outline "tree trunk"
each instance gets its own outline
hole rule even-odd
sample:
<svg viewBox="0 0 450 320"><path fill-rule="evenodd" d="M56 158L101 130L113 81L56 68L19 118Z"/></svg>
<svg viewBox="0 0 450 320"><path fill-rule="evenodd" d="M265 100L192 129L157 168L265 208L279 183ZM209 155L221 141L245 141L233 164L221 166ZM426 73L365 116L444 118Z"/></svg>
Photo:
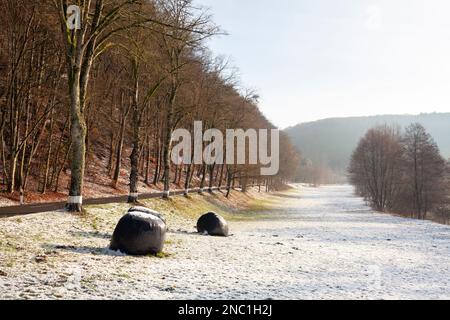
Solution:
<svg viewBox="0 0 450 320"><path fill-rule="evenodd" d="M153 183L156 186L158 184L159 180L161 163L161 151L160 144L158 141L158 145L156 153L156 157L154 174Z"/></svg>
<svg viewBox="0 0 450 320"><path fill-rule="evenodd" d="M14 149L13 151L12 149L11 156L9 171L10 174L8 180L8 187L7 189L8 193L14 193L15 189L16 173L17 156Z"/></svg>
<svg viewBox="0 0 450 320"><path fill-rule="evenodd" d="M189 191L190 187L190 180L192 168L192 164L190 164L187 166L185 182L185 185L184 190L185 188L184 195L187 196L188 196Z"/></svg>
<svg viewBox="0 0 450 320"><path fill-rule="evenodd" d="M203 164L201 170L201 174L202 178L201 180L199 193L202 194L203 194L205 185L206 178L206 174L207 168L206 164Z"/></svg>
<svg viewBox="0 0 450 320"><path fill-rule="evenodd" d="M164 141L164 154L163 158L164 162L164 194L163 198L167 200L170 196L170 177L171 161L170 157L172 134L173 120L173 116L175 100L177 91L177 87L175 79L172 82L171 94L167 113L166 122L166 133Z"/></svg>
<svg viewBox="0 0 450 320"><path fill-rule="evenodd" d="M214 176L215 164L214 164L209 167L209 174L210 178L209 183L209 192L211 193L213 192L214 182Z"/></svg>
<svg viewBox="0 0 450 320"><path fill-rule="evenodd" d="M178 179L178 171L179 167L177 164L175 167L175 175L174 177L173 184L176 184Z"/></svg>
<svg viewBox="0 0 450 320"><path fill-rule="evenodd" d="M53 142L52 142L54 123L54 114L53 110L52 110L50 122L49 143L46 159L45 166L43 181L42 190L42 194L45 194L47 189L48 184L48 180L50 163L50 159L52 151Z"/></svg>
<svg viewBox="0 0 450 320"><path fill-rule="evenodd" d="M131 162L130 185L128 203L136 203L138 200L138 195L139 157L140 127L139 100L139 81L137 71L138 73L137 67L138 68L136 59L133 66L135 74L134 84L133 105L133 149L130 158Z"/></svg>
<svg viewBox="0 0 450 320"><path fill-rule="evenodd" d="M234 176L228 168L227 173L227 190L226 197L228 198L230 196L232 187L232 183L234 179L233 176Z"/></svg>
<svg viewBox="0 0 450 320"><path fill-rule="evenodd" d="M55 188L54 191L56 193L58 192L59 184L60 177L65 165L69 158L69 156L71 152L72 147L72 143L70 143L66 152L65 156L61 165L56 174Z"/></svg>
<svg viewBox="0 0 450 320"><path fill-rule="evenodd" d="M78 81L74 81L70 88L71 110L71 166L71 178L69 194L69 198L66 207L69 212L82 212L82 196L84 180L86 146L86 133L87 129L85 120L81 110L80 99L80 89Z"/></svg>
<svg viewBox="0 0 450 320"><path fill-rule="evenodd" d="M218 185L218 187L221 188L222 186L223 178L224 174L224 170L225 166L223 163L221 166L220 172L220 176L218 182L219 180Z"/></svg>
<svg viewBox="0 0 450 320"><path fill-rule="evenodd" d="M116 153L115 166L113 178L112 183L113 188L117 188L117 186L120 175L121 164L123 147L124 142L125 124L125 119L124 116L121 120L121 126L119 134L118 144L116 149Z"/></svg>
<svg viewBox="0 0 450 320"><path fill-rule="evenodd" d="M148 185L150 184L150 170L151 160L150 162L151 154L151 142L150 135L147 131L147 149L146 158L145 177L145 184Z"/></svg>
<svg viewBox="0 0 450 320"><path fill-rule="evenodd" d="M178 181L176 181L177 186L178 185L181 185L182 177L182 175L184 167L183 165L180 165L178 176Z"/></svg>

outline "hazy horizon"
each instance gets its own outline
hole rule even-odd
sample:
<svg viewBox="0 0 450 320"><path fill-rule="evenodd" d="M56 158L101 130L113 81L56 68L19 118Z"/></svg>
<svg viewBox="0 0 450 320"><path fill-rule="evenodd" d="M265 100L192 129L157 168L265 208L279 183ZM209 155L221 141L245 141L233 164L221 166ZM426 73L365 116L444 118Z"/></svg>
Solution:
<svg viewBox="0 0 450 320"><path fill-rule="evenodd" d="M440 114L438 115L450 114L450 110L446 112L423 112L419 113L389 114L374 114L358 116L339 116L322 118L315 120L308 121L296 123L296 124L281 128L282 130L286 130L303 124L318 122L327 120L336 119L348 119L361 118L382 117L418 117L424 115L433 115Z"/></svg>
<svg viewBox="0 0 450 320"><path fill-rule="evenodd" d="M437 0L432 3L422 0L375 1L363 0L356 2L323 0L279 1L275 4L268 0L225 1L209 0L197 0L197 3L209 7L214 19L229 35L213 39L210 44L214 54L231 57L234 65L239 68L243 86L256 89L261 96L261 110L274 124L283 128L298 124L327 118L387 114L414 114L450 111L450 42L442 39L450 39L450 21L447 14L450 10L450 1Z"/></svg>

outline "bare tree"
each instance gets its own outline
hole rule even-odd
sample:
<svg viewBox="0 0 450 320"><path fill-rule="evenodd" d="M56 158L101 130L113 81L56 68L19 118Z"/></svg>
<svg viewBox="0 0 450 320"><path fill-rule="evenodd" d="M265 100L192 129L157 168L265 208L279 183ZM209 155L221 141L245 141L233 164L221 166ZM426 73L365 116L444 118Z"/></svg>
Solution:
<svg viewBox="0 0 450 320"><path fill-rule="evenodd" d="M138 12L144 8L137 0L127 0L107 2L103 0L77 0L82 27L73 29L67 24L71 12L67 12L68 6L68 0L53 0L55 7L59 13L62 37L66 50L67 72L71 114L71 140L72 144L71 167L71 180L67 210L79 213L82 209L82 196L85 170L86 136L87 131L85 109L91 71L95 58L111 47L111 38L120 32L141 26L154 21L152 18L140 13L136 15L136 8Z"/></svg>
<svg viewBox="0 0 450 320"><path fill-rule="evenodd" d="M357 148L353 153L349 169L350 181L356 186L357 192L367 200L376 210L385 211L393 208L399 193L401 185L402 171L402 156L401 137L398 128L386 126L382 126L370 130L360 142Z"/></svg>
<svg viewBox="0 0 450 320"><path fill-rule="evenodd" d="M194 6L192 0L167 0L158 2L162 15L172 28L164 28L160 31L162 35L162 40L168 62L169 70L176 70L171 73L168 95L165 124L165 135L163 140L164 186L164 197L168 198L170 194L170 177L171 165L170 160L172 133L176 125L175 116L176 101L177 95L181 85L180 76L183 65L186 65L190 60L187 54L191 54L193 49L200 46L204 40L218 33L218 28L211 21L210 17L205 10Z"/></svg>
<svg viewBox="0 0 450 320"><path fill-rule="evenodd" d="M427 213L441 203L447 195L447 189L444 185L445 179L446 164L440 153L439 149L434 141L422 125L417 123L411 125L407 128L402 141L404 150L403 156L404 162L403 161L405 175L404 178L405 189L403 195L402 211L411 211L417 219L426 219Z"/></svg>

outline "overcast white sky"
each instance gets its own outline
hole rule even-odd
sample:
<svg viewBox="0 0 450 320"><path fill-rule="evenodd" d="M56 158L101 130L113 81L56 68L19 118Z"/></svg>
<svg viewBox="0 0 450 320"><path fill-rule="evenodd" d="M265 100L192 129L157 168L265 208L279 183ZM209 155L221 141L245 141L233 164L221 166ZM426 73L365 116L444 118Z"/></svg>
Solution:
<svg viewBox="0 0 450 320"><path fill-rule="evenodd" d="M195 0L210 8L215 20L230 35L214 39L210 45L216 55L230 56L240 71L242 82L245 86L257 89L261 97L261 108L268 118L282 128L299 123L331 117L432 112L450 112L450 0L235 0Z"/></svg>

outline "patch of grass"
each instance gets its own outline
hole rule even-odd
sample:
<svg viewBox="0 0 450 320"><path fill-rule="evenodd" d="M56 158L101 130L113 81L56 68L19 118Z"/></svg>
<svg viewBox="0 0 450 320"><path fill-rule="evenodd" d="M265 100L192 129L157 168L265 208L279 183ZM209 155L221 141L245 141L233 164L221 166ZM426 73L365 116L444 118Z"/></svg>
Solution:
<svg viewBox="0 0 450 320"><path fill-rule="evenodd" d="M212 211L224 216L227 220L234 221L249 221L261 219L267 219L272 217L265 213L271 208L280 204L280 198L266 193L255 193L251 190L247 195L237 191L233 191L228 199L223 193L215 193L211 194L207 193L200 195L196 193L191 193L188 197L180 196L173 197L167 200L161 199L154 199L142 200L143 205L159 212L168 218L169 222L173 216L174 217L195 221L204 213ZM110 204L106 205L94 205L86 207L89 214L82 216L82 224L84 228L89 228L97 232L110 225L119 221L115 218L121 216L127 212L131 205L127 204Z"/></svg>
<svg viewBox="0 0 450 320"><path fill-rule="evenodd" d="M165 252L161 252L154 255L149 255L149 257L154 258L163 259L168 258L172 256L172 254Z"/></svg>
<svg viewBox="0 0 450 320"><path fill-rule="evenodd" d="M81 225L83 229L88 229L88 228L96 232L100 232L101 231L102 223L106 221L106 217L104 214L100 213L94 213L91 211L92 209L91 207L89 211L86 212L90 212L89 213L81 217Z"/></svg>
<svg viewBox="0 0 450 320"><path fill-rule="evenodd" d="M126 273L117 273L119 274L115 274L115 277L123 279L132 279L131 275L130 275Z"/></svg>
<svg viewBox="0 0 450 320"><path fill-rule="evenodd" d="M40 234L36 234L31 237L31 238L33 241L34 242L41 242L45 240L45 238L43 234L41 232Z"/></svg>
<svg viewBox="0 0 450 320"><path fill-rule="evenodd" d="M5 266L9 268L13 268L15 264L15 260L12 258L8 258L6 261Z"/></svg>
<svg viewBox="0 0 450 320"><path fill-rule="evenodd" d="M240 222L251 221L263 220L272 219L274 215L261 213L250 211L246 211L244 212L240 212L240 213L227 216L228 221Z"/></svg>
<svg viewBox="0 0 450 320"><path fill-rule="evenodd" d="M173 245L182 243L182 241L180 240L166 240L165 243L165 245Z"/></svg>
<svg viewBox="0 0 450 320"><path fill-rule="evenodd" d="M229 198L225 198L224 194L215 193L211 194L207 193L201 195L193 193L186 197L174 197L169 200L155 199L144 201L145 205L165 215L173 215L195 221L204 213L212 211L217 213L232 221L245 221L261 219L266 219L271 217L264 213L270 208L279 203L279 200L262 193L261 196L255 196L251 194L245 194L237 192L233 192Z"/></svg>
<svg viewBox="0 0 450 320"><path fill-rule="evenodd" d="M98 231L99 231L98 220L99 219L95 218L91 221L91 226L93 230Z"/></svg>
<svg viewBox="0 0 450 320"><path fill-rule="evenodd" d="M91 205L87 206L87 211L91 211L90 209L104 210L111 209L116 205L113 204L107 204L103 205Z"/></svg>
<svg viewBox="0 0 450 320"><path fill-rule="evenodd" d="M15 253L19 251L19 246L16 244L7 240L8 241L0 241L0 251L10 253Z"/></svg>

